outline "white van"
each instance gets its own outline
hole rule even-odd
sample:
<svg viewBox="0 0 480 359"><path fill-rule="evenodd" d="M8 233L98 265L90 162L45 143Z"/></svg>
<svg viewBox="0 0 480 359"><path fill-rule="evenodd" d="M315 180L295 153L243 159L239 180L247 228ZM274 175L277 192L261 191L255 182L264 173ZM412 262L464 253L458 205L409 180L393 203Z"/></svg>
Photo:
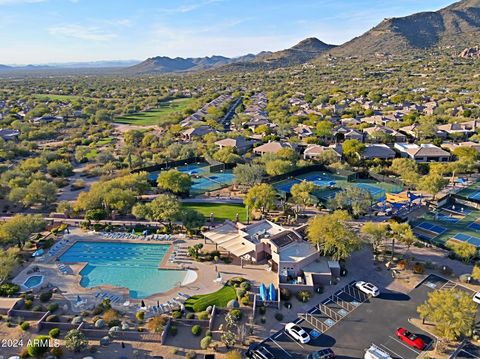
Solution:
<svg viewBox="0 0 480 359"><path fill-rule="evenodd" d="M375 345L373 343L366 351L364 357L364 359L392 359L390 355L386 352Z"/></svg>

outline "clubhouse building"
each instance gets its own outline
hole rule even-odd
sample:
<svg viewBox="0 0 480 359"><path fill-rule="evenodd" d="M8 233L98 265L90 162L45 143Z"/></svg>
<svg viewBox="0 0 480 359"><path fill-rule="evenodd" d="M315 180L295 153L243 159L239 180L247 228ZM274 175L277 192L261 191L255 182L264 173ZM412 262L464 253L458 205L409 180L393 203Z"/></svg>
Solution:
<svg viewBox="0 0 480 359"><path fill-rule="evenodd" d="M203 233L206 240L215 244L220 248L229 252L232 257L240 259L243 263L247 262L261 264L266 264L268 270L278 273L278 286L283 287L293 287L297 290L301 289L312 290L321 285L329 284L332 278L340 276L340 268L338 262L330 261L320 255L318 251L305 238L306 226L294 228L286 228L264 219L264 220L248 225L237 222L226 221L221 225Z"/></svg>

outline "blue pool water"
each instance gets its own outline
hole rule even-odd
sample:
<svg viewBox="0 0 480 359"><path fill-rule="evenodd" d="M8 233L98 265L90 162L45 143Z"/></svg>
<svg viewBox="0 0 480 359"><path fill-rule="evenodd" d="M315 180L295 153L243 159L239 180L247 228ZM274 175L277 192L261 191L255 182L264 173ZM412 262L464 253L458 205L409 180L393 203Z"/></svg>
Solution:
<svg viewBox="0 0 480 359"><path fill-rule="evenodd" d="M126 243L94 242L77 242L60 257L60 261L65 263L84 262L89 262L80 273L82 277L80 284L84 287L89 288L108 284L120 287L127 287L130 291L130 297L136 299L145 298L153 294L165 292L178 285L184 280L187 271L175 270L162 270L157 268L168 250L169 245L161 244Z"/></svg>
<svg viewBox="0 0 480 359"><path fill-rule="evenodd" d="M30 277L24 282L24 285L25 287L30 289L35 287L42 283L43 281L43 276L39 275L35 275Z"/></svg>

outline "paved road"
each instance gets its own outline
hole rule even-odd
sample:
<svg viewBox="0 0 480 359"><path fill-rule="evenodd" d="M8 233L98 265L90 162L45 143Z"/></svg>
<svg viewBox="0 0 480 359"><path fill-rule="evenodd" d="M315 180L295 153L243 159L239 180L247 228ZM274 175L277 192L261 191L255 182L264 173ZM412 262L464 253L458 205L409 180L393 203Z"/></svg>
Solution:
<svg viewBox="0 0 480 359"><path fill-rule="evenodd" d="M228 111L221 121L220 121L224 126L225 131L230 131L231 121L232 117L233 119L234 112L236 108L240 103L242 101L242 97L241 95L229 109Z"/></svg>

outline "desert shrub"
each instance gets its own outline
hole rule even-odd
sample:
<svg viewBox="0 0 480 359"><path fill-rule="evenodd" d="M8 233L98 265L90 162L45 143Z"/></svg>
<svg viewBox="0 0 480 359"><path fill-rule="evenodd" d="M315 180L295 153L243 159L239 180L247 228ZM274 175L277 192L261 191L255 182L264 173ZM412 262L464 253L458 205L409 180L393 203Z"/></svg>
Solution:
<svg viewBox="0 0 480 359"><path fill-rule="evenodd" d="M92 315L101 315L99 314L103 313L103 308L100 306L95 307L92 311Z"/></svg>
<svg viewBox="0 0 480 359"><path fill-rule="evenodd" d="M202 329L200 325L194 325L191 330L192 334L196 336L199 336L201 333Z"/></svg>
<svg viewBox="0 0 480 359"><path fill-rule="evenodd" d="M5 283L0 285L0 296L6 296L15 295L20 289L21 288L17 285L12 283Z"/></svg>
<svg viewBox="0 0 480 359"><path fill-rule="evenodd" d="M279 321L282 321L284 317L282 313L278 312L276 313L275 314L275 319Z"/></svg>
<svg viewBox="0 0 480 359"><path fill-rule="evenodd" d="M60 329L58 328L54 328L50 330L48 334L51 338L58 338L58 337L60 333Z"/></svg>
<svg viewBox="0 0 480 359"><path fill-rule="evenodd" d="M178 330L177 326L173 325L171 325L169 329L169 333L171 336L175 336L178 332Z"/></svg>
<svg viewBox="0 0 480 359"><path fill-rule="evenodd" d="M195 317L194 313L187 313L186 315L186 319L190 319L190 320L195 318Z"/></svg>
<svg viewBox="0 0 480 359"><path fill-rule="evenodd" d="M20 325L20 326L23 331L27 331L30 327L30 323L25 321L26 322L22 322Z"/></svg>
<svg viewBox="0 0 480 359"><path fill-rule="evenodd" d="M212 337L212 333L211 330L207 330L205 336L208 336Z"/></svg>
<svg viewBox="0 0 480 359"><path fill-rule="evenodd" d="M173 317L171 318L178 319L182 318L182 312L180 311L173 311L171 315Z"/></svg>
<svg viewBox="0 0 480 359"><path fill-rule="evenodd" d="M171 354L174 355L176 355L178 353L179 349L177 348L172 348L171 350Z"/></svg>
<svg viewBox="0 0 480 359"><path fill-rule="evenodd" d="M400 270L405 270L407 266L407 261L403 259L397 262L397 269Z"/></svg>
<svg viewBox="0 0 480 359"><path fill-rule="evenodd" d="M297 292L296 296L299 301L304 302L304 303L309 301L310 300L312 295L311 292L304 290L300 290L302 291Z"/></svg>
<svg viewBox="0 0 480 359"><path fill-rule="evenodd" d="M204 311L199 313L198 314L198 319L201 320L207 320L209 319L209 315L208 312Z"/></svg>
<svg viewBox="0 0 480 359"><path fill-rule="evenodd" d="M243 298L241 297L245 296L246 292L244 289L237 289L237 297L239 298Z"/></svg>
<svg viewBox="0 0 480 359"><path fill-rule="evenodd" d="M44 311L44 307L41 305L37 305L33 307L32 310L32 311L37 312L39 312Z"/></svg>
<svg viewBox="0 0 480 359"><path fill-rule="evenodd" d="M166 316L157 316L152 318L148 321L147 326L150 332L158 333L162 332L168 320Z"/></svg>
<svg viewBox="0 0 480 359"><path fill-rule="evenodd" d="M246 291L250 290L251 286L250 282L246 281L245 281L241 283L240 286L242 289Z"/></svg>
<svg viewBox="0 0 480 359"><path fill-rule="evenodd" d="M27 347L28 353L31 357L39 357L41 356L48 351L50 338L48 336L42 335L41 336L37 336L35 339L30 341Z"/></svg>
<svg viewBox="0 0 480 359"><path fill-rule="evenodd" d="M84 350L88 347L88 341L85 336L81 331L74 329L69 331L65 337L65 345L67 349L72 351L75 352L80 352Z"/></svg>
<svg viewBox="0 0 480 359"><path fill-rule="evenodd" d="M250 304L250 299L248 295L243 297L242 297L240 301L242 305L247 306L251 305Z"/></svg>
<svg viewBox="0 0 480 359"><path fill-rule="evenodd" d="M51 312L55 312L59 308L59 304L57 303L52 303L47 306L47 310Z"/></svg>
<svg viewBox="0 0 480 359"><path fill-rule="evenodd" d="M24 305L25 309L30 310L33 306L33 301L31 300L25 300Z"/></svg>
<svg viewBox="0 0 480 359"><path fill-rule="evenodd" d="M60 320L58 316L54 314L47 316L45 320L47 322L59 322Z"/></svg>
<svg viewBox="0 0 480 359"><path fill-rule="evenodd" d="M227 308L231 309L234 308L238 308L239 306L239 304L237 300L233 299L231 300L227 303Z"/></svg>
<svg viewBox="0 0 480 359"><path fill-rule="evenodd" d="M241 310L237 309L234 309L230 311L230 313L231 317L236 321L242 320L241 319L243 314Z"/></svg>
<svg viewBox="0 0 480 359"><path fill-rule="evenodd" d="M280 296L282 300L290 300L291 298L291 292L286 288L281 288L280 292Z"/></svg>
<svg viewBox="0 0 480 359"><path fill-rule="evenodd" d="M425 268L423 264L418 262L416 262L413 267L413 272L416 274L423 274L425 272Z"/></svg>
<svg viewBox="0 0 480 359"><path fill-rule="evenodd" d="M212 341L212 337L210 336L206 336L200 341L200 345L201 349L205 350L206 349L209 347Z"/></svg>
<svg viewBox="0 0 480 359"><path fill-rule="evenodd" d="M50 291L46 292L42 292L39 296L40 301L43 302L48 302L52 297L52 292Z"/></svg>
<svg viewBox="0 0 480 359"><path fill-rule="evenodd" d="M188 352L187 353L185 357L187 358L185 359L195 359L197 355L195 351L190 351Z"/></svg>

